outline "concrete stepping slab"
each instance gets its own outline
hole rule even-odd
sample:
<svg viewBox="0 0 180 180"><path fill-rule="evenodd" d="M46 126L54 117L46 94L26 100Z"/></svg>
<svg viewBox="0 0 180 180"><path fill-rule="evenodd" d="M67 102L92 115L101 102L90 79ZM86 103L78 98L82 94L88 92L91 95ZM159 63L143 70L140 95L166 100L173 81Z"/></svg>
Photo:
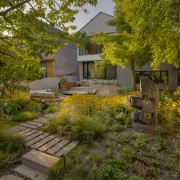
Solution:
<svg viewBox="0 0 180 180"><path fill-rule="evenodd" d="M29 131L23 134L24 137L30 136L31 135L39 131L37 130L32 130L31 128L31 131Z"/></svg>
<svg viewBox="0 0 180 180"><path fill-rule="evenodd" d="M50 141L56 137L51 135L49 136L48 136L40 141L39 141L31 146L31 148L36 149L37 149Z"/></svg>
<svg viewBox="0 0 180 180"><path fill-rule="evenodd" d="M10 131L15 133L21 131L25 130L26 128L18 125L16 126L14 126L8 129Z"/></svg>
<svg viewBox="0 0 180 180"><path fill-rule="evenodd" d="M60 142L60 141L64 139L63 137L59 137L61 138L56 138L45 144L38 149L39 150L43 152L47 151L49 149L53 146Z"/></svg>
<svg viewBox="0 0 180 180"><path fill-rule="evenodd" d="M36 122L44 124L46 124L49 120L48 121L45 117L41 117L37 119L32 121L32 122Z"/></svg>
<svg viewBox="0 0 180 180"><path fill-rule="evenodd" d="M46 118L52 118L56 116L56 114L48 114L43 116Z"/></svg>
<svg viewBox="0 0 180 180"><path fill-rule="evenodd" d="M61 157L59 156L65 155L75 147L77 146L79 142L77 141L73 141L68 144L58 152L55 154L56 156Z"/></svg>
<svg viewBox="0 0 180 180"><path fill-rule="evenodd" d="M35 138L40 135L44 133L41 131L37 131L37 132L25 138L26 141L28 141L34 138Z"/></svg>
<svg viewBox="0 0 180 180"><path fill-rule="evenodd" d="M23 123L19 124L19 125L24 127L33 129L37 129L38 126L33 125L26 123Z"/></svg>
<svg viewBox="0 0 180 180"><path fill-rule="evenodd" d="M33 129L26 128L28 129L26 129L17 133L20 135L22 135L32 130Z"/></svg>
<svg viewBox="0 0 180 180"><path fill-rule="evenodd" d="M34 125L40 127L44 125L44 124L36 122L31 121L29 122L25 122L28 124Z"/></svg>
<svg viewBox="0 0 180 180"><path fill-rule="evenodd" d="M40 135L35 138L34 138L24 144L27 146L30 146L38 142L39 141L40 141L45 138L49 135L48 133L44 133Z"/></svg>
<svg viewBox="0 0 180 180"><path fill-rule="evenodd" d="M7 175L0 178L0 180L24 180L21 178L16 176L9 174L11 175Z"/></svg>
<svg viewBox="0 0 180 180"><path fill-rule="evenodd" d="M46 152L50 154L54 154L65 146L69 141L66 139L63 140L54 146L52 147L48 150Z"/></svg>
<svg viewBox="0 0 180 180"><path fill-rule="evenodd" d="M47 175L48 175L49 172L51 167L52 167L52 165L56 163L59 159L59 158L52 156L36 150L33 150L27 153L28 154L23 155L21 159L22 159L22 164L27 166L33 169L38 170L38 171Z"/></svg>
<svg viewBox="0 0 180 180"><path fill-rule="evenodd" d="M24 165L22 165L18 166L16 169L15 167L15 171L23 175L32 179L33 180L47 180L48 178L48 176L47 175L40 172L29 167Z"/></svg>

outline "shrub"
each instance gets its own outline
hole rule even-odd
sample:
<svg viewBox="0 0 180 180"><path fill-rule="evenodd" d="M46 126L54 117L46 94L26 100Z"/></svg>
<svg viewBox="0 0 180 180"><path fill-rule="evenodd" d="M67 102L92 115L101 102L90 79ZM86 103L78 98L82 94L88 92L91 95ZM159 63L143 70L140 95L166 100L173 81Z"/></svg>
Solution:
<svg viewBox="0 0 180 180"><path fill-rule="evenodd" d="M58 111L60 108L61 107L57 104L50 104L46 110L44 111L47 113L52 113Z"/></svg>
<svg viewBox="0 0 180 180"><path fill-rule="evenodd" d="M9 153L13 153L23 149L24 145L24 138L18 135L13 134L9 132L1 131L0 132L0 148L2 152Z"/></svg>
<svg viewBox="0 0 180 180"><path fill-rule="evenodd" d="M12 115L16 114L20 112L27 111L41 112L42 108L42 105L39 103L37 103L26 98L24 100L23 98L17 99L12 99L8 98L10 99L3 98L5 99L1 99L0 104L0 111L4 112L3 113Z"/></svg>
<svg viewBox="0 0 180 180"><path fill-rule="evenodd" d="M35 112L31 112L27 111L28 112L21 112L13 116L13 121L18 122L22 122L31 120L35 119L39 117L39 114Z"/></svg>
<svg viewBox="0 0 180 180"><path fill-rule="evenodd" d="M50 122L49 120L44 129L50 133L51 134L58 134L60 124L61 125L62 125L62 121L58 118L53 118L53 120L52 118Z"/></svg>
<svg viewBox="0 0 180 180"><path fill-rule="evenodd" d="M128 177L126 173L124 172L126 169L126 163L121 160L117 159L112 159L105 161L102 165L99 170L99 179L105 180L103 179L110 180L124 180L128 179Z"/></svg>
<svg viewBox="0 0 180 180"><path fill-rule="evenodd" d="M95 139L98 139L102 137L104 133L108 130L108 121L105 121L98 117L82 116L80 118L75 121L71 121L70 123L71 129L70 133L70 137L77 139L83 142L89 142Z"/></svg>
<svg viewBox="0 0 180 180"><path fill-rule="evenodd" d="M128 87L119 87L117 90L117 94L120 95L128 95L131 91L132 93L132 89Z"/></svg>

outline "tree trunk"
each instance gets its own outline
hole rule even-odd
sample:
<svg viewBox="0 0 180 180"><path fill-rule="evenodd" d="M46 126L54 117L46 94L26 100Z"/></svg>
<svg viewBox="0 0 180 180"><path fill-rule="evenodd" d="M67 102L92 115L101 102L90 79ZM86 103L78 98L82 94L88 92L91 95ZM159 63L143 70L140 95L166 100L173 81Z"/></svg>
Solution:
<svg viewBox="0 0 180 180"><path fill-rule="evenodd" d="M133 61L131 64L131 69L132 81L132 85L133 91L136 91L136 78L135 69L135 65Z"/></svg>

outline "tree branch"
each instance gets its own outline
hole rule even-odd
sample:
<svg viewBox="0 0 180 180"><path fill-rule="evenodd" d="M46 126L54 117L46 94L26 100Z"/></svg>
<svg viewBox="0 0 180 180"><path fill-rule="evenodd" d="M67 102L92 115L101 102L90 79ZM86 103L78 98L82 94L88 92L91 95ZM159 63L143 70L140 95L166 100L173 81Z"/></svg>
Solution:
<svg viewBox="0 0 180 180"><path fill-rule="evenodd" d="M24 0L24 1L18 4L14 5L13 6L9 8L4 11L2 11L0 12L0 16L6 17L5 16L6 14L13 10L18 8L27 3L31 1L32 0Z"/></svg>

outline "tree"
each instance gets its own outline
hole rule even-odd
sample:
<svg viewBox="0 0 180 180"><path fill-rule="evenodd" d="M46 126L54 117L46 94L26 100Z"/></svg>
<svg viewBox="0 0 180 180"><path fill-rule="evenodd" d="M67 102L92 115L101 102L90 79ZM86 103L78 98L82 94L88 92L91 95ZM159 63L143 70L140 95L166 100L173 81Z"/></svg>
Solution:
<svg viewBox="0 0 180 180"><path fill-rule="evenodd" d="M115 34L106 34L102 33L94 34L92 38L92 41L100 45L104 45L103 52L101 55L106 59L106 64L108 59L112 65L118 65L124 68L129 66L131 67L132 79L132 84L133 90L136 90L136 84L135 65L136 65L140 67L146 63L151 57L148 46L143 46L136 41L135 36L136 35L133 28L126 19L124 10L122 6L123 1L119 0L116 0L115 12L115 16L114 20L110 22L110 25L115 25L117 28L117 33Z"/></svg>
<svg viewBox="0 0 180 180"><path fill-rule="evenodd" d="M143 45L147 45L150 46L151 52L153 56L152 66L157 69L161 63L166 62L173 65L178 68L180 65L180 1L178 0L132 0L127 0L125 1L121 1L121 6L124 11L126 20L134 30L135 34L136 41Z"/></svg>
<svg viewBox="0 0 180 180"><path fill-rule="evenodd" d="M76 42L80 42L82 36L79 32L70 34L68 31L71 29L75 29L76 27L70 24L75 20L75 16L82 7L86 4L96 5L97 0L27 0L1 0L0 3L0 80L1 90L5 88L12 91L13 87L13 83L19 84L22 80L26 80L30 81L35 79L39 77L39 73L41 70L38 65L42 53L49 55L58 50L62 47L67 45L72 41Z"/></svg>

